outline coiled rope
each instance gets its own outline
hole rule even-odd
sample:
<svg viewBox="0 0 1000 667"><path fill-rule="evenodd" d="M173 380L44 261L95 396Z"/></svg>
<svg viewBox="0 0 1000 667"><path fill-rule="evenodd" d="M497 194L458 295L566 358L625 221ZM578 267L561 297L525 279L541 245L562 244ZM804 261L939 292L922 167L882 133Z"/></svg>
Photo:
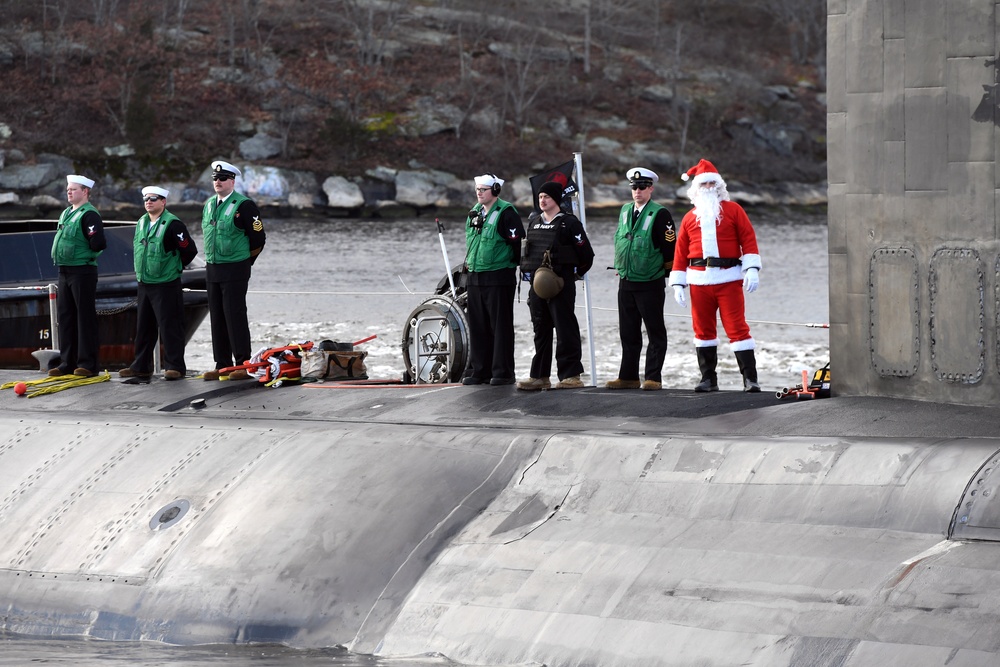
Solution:
<svg viewBox="0 0 1000 667"><path fill-rule="evenodd" d="M22 382L29 388L38 387L37 389L30 389L24 394L29 398L58 392L76 387L110 381L112 376L106 370L104 373L89 377L81 377L73 375L51 376L29 380L9 382L0 385L0 390L10 389Z"/></svg>

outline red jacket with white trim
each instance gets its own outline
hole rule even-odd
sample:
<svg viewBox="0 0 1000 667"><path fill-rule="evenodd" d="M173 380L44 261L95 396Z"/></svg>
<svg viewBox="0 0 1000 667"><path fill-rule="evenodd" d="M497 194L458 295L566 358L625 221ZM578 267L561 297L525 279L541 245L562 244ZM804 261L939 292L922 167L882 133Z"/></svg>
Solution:
<svg viewBox="0 0 1000 667"><path fill-rule="evenodd" d="M713 224L703 225L691 209L683 218L677 236L673 265L669 280L669 285L714 285L741 280L744 273L751 268L761 269L755 232L747 214L739 204L727 200L721 202L720 219ZM691 260L709 257L741 259L740 266L724 267L691 266Z"/></svg>

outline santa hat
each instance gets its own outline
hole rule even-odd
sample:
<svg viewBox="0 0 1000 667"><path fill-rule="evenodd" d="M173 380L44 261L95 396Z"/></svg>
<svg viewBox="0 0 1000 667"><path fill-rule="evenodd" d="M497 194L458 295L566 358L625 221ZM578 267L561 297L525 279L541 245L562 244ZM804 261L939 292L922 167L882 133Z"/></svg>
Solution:
<svg viewBox="0 0 1000 667"><path fill-rule="evenodd" d="M724 183L718 171L711 162L701 158L697 164L681 175L682 180L687 181L693 179L692 184L697 185L707 182L714 181Z"/></svg>

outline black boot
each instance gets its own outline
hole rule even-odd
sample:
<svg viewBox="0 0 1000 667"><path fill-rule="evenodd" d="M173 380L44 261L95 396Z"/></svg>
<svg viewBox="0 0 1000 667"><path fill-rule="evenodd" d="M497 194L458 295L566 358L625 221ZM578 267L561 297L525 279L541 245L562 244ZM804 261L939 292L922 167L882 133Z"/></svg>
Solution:
<svg viewBox="0 0 1000 667"><path fill-rule="evenodd" d="M752 349L734 352L744 381L744 392L756 393L761 391L758 381L754 351Z"/></svg>
<svg viewBox="0 0 1000 667"><path fill-rule="evenodd" d="M701 380L694 390L696 392L710 392L719 390L717 379L716 367L717 363L717 347L713 346L709 347L700 347L696 348L699 366L702 376Z"/></svg>

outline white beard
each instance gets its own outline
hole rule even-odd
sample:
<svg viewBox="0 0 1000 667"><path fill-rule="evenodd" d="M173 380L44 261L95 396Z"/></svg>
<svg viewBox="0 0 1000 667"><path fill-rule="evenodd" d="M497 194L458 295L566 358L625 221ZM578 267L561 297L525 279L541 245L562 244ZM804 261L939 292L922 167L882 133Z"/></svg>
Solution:
<svg viewBox="0 0 1000 667"><path fill-rule="evenodd" d="M722 196L718 189L708 189L698 188L692 197L692 201L696 218L702 227L708 224L718 223L721 215L721 206Z"/></svg>

